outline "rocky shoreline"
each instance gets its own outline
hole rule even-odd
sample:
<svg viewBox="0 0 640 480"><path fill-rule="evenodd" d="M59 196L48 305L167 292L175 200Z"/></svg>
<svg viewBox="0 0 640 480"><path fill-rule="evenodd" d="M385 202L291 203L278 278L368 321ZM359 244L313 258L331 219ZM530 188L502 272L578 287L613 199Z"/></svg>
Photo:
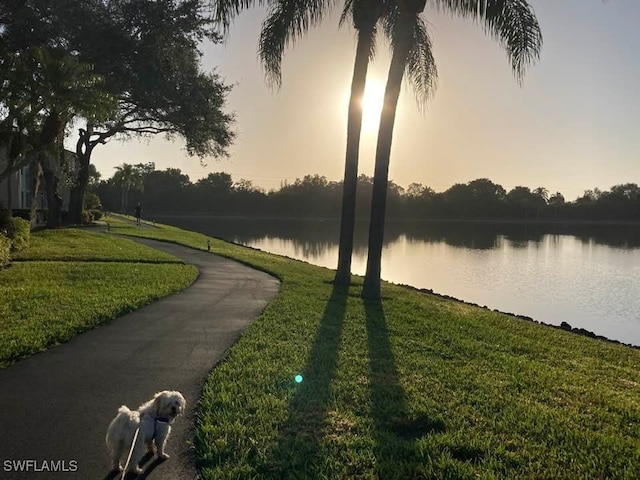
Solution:
<svg viewBox="0 0 640 480"><path fill-rule="evenodd" d="M503 311L496 309L490 309L489 307L466 301L448 295L436 293L431 289L421 288L417 288L410 285L400 284L400 286L419 292L436 296L442 298L455 301L460 303L485 309L511 316L523 320L573 333L579 335L633 348L640 349L640 345L635 345L626 343L600 335L586 329L577 327L573 327L568 323L564 321L559 325L550 324L536 320L528 316Z"/></svg>

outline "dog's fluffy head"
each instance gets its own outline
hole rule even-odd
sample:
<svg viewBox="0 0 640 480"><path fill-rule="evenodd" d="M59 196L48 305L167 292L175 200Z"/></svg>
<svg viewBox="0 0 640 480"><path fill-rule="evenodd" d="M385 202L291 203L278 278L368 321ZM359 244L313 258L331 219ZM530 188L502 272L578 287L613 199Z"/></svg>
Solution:
<svg viewBox="0 0 640 480"><path fill-rule="evenodd" d="M186 405L185 399L181 393L177 391L163 391L155 394L153 401L156 417L163 417L172 420L184 412Z"/></svg>

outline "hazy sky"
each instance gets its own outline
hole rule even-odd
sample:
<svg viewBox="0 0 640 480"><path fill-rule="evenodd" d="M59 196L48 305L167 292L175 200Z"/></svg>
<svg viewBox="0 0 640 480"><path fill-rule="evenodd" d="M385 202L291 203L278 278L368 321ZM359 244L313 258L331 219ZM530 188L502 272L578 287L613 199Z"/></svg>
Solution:
<svg viewBox="0 0 640 480"><path fill-rule="evenodd" d="M430 27L439 74L439 85L425 112L420 113L409 85L404 86L399 103L390 168L390 179L404 187L415 181L441 192L455 183L486 177L510 189L517 185L545 187L572 200L590 188L608 189L615 184L640 181L640 35L637 26L640 15L640 0L531 0L542 28L544 43L540 61L528 70L521 87L514 78L503 49L476 24L427 9L423 15ZM105 179L113 175L114 165L155 161L157 168L178 167L194 181L214 171L227 171L236 180L244 178L265 189L278 188L282 181L317 173L335 181L342 179L345 155L347 103L355 52L355 30L338 26L339 7L326 22L285 52L282 87L278 92L267 86L257 54L257 42L264 10L248 11L236 21L224 45L203 45L205 70L215 68L234 88L228 99L228 109L237 115L237 138L229 159L209 160L204 168L198 159L187 156L180 141L172 143L160 138L149 141L112 142L95 150L93 160ZM367 98L382 97L390 56L387 42L379 40L377 57L370 68ZM372 176L377 122L370 109L366 109L359 172Z"/></svg>

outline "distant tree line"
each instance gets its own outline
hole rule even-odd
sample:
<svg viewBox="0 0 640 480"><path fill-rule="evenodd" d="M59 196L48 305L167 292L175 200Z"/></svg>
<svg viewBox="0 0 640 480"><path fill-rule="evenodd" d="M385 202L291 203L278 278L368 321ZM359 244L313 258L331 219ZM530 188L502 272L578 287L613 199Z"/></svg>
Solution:
<svg viewBox="0 0 640 480"><path fill-rule="evenodd" d="M93 182L92 187L108 210L130 212L138 202L142 202L145 214L175 213L179 212L237 216L316 217L339 217L342 196L342 182L330 181L322 175L308 175L291 183L283 183L279 189L267 192L244 179L235 182L227 172L212 173L194 183L176 167L157 171L153 163L133 165L123 164L111 179ZM443 192L436 192L433 188L417 183L410 184L406 189L392 182L388 186L387 214L390 219L505 219L532 220L640 220L640 187L634 183L615 185L608 191L588 190L574 201L568 202L560 192L551 194L543 187L533 189L519 185L509 191L488 179L480 178L464 184L458 183ZM361 174L358 178L358 192L356 204L356 217L364 219L368 218L374 178Z"/></svg>

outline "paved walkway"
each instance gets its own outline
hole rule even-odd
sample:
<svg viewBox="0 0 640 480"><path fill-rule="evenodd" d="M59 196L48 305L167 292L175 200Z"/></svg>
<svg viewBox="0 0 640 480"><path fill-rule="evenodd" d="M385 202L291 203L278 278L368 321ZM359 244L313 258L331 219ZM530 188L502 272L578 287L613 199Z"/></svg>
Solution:
<svg viewBox="0 0 640 480"><path fill-rule="evenodd" d="M172 254L199 268L200 276L191 287L83 334L66 343L34 356L0 371L0 479L78 479L87 480L111 478L104 438L108 424L122 403L134 409L162 389L179 390L185 395L188 404L186 415L177 419L168 442L169 461L152 465L147 477L151 479L189 480L196 477L191 443L193 438L194 407L206 376L237 340L242 331L277 294L279 283L273 277L230 260L181 246L147 240L139 240L145 244ZM47 473L24 473L7 472L7 460L36 460L40 469L43 460L66 461L67 468L77 464L77 472Z"/></svg>

